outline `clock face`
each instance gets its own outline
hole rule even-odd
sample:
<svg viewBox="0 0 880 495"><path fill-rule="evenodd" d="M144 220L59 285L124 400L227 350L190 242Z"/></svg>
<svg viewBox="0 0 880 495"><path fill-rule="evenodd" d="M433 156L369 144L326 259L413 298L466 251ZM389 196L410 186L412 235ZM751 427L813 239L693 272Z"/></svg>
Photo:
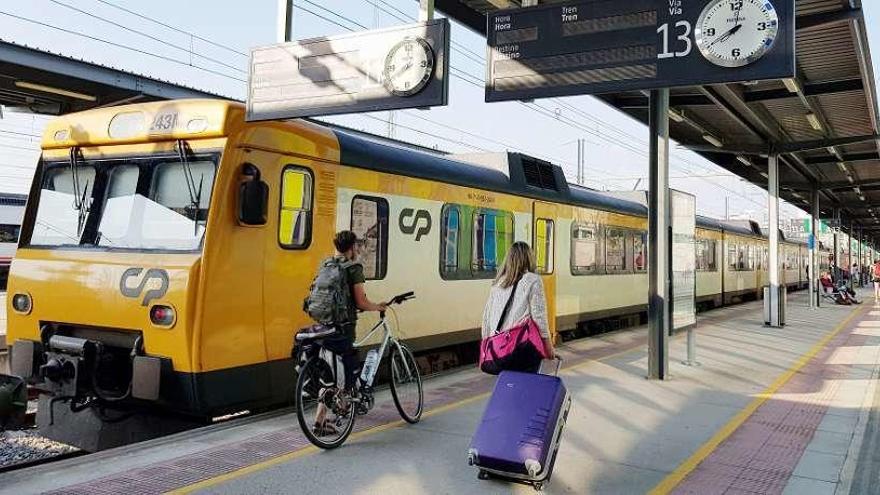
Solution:
<svg viewBox="0 0 880 495"><path fill-rule="evenodd" d="M427 41L421 38L408 38L396 44L388 53L386 57L383 76L384 84L388 91L397 96L411 96L416 94L426 87L433 75L434 67L434 53Z"/></svg>
<svg viewBox="0 0 880 495"><path fill-rule="evenodd" d="M697 46L705 58L714 64L725 67L742 67L757 61L771 49L778 34L779 24L777 12L769 0L714 0L707 5L698 19L695 31Z"/></svg>

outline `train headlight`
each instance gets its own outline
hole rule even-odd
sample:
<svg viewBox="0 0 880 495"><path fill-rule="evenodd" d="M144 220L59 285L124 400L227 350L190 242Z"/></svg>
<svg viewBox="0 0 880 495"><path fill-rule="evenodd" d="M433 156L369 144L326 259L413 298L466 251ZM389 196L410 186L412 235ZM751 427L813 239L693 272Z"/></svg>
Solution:
<svg viewBox="0 0 880 495"><path fill-rule="evenodd" d="M175 311L172 307L163 305L154 305L150 310L150 319L153 324L157 326L170 327L175 323L176 317Z"/></svg>
<svg viewBox="0 0 880 495"><path fill-rule="evenodd" d="M32 309L32 300L30 294L20 293L16 293L12 298L12 305L13 309L17 312L25 315L30 313Z"/></svg>

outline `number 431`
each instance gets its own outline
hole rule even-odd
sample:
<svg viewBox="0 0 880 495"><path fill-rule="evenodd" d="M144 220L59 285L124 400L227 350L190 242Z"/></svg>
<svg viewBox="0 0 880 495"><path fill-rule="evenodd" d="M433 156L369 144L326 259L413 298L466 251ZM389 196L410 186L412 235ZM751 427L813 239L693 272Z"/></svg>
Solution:
<svg viewBox="0 0 880 495"><path fill-rule="evenodd" d="M692 42L690 38L692 27L688 21L683 20L676 22L672 28L669 23L665 23L656 30L662 37L662 49L657 58L664 59L688 56L692 50ZM671 38L673 35L676 39L671 44ZM675 46L670 47L674 42Z"/></svg>

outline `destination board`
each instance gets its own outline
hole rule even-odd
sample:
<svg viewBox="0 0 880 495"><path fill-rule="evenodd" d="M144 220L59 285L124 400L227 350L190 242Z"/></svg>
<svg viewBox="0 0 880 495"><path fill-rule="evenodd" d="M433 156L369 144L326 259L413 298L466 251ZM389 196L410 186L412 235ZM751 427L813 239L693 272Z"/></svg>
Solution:
<svg viewBox="0 0 880 495"><path fill-rule="evenodd" d="M246 117L248 121L282 119L446 105L448 100L449 38L449 21L443 18L409 25L284 43L254 48L251 52Z"/></svg>
<svg viewBox="0 0 880 495"><path fill-rule="evenodd" d="M486 101L526 100L546 97L652 89L758 80L790 78L795 75L795 29L794 0L583 0L572 2L496 11L487 16L488 61L487 66Z"/></svg>

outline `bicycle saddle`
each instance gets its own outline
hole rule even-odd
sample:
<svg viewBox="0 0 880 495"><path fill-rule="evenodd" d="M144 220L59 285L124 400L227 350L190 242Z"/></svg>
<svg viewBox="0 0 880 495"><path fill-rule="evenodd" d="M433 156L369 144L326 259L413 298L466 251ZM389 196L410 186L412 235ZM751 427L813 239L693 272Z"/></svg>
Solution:
<svg viewBox="0 0 880 495"><path fill-rule="evenodd" d="M302 342L324 338L334 335L336 331L335 327L318 324L303 329L295 335L296 342Z"/></svg>

